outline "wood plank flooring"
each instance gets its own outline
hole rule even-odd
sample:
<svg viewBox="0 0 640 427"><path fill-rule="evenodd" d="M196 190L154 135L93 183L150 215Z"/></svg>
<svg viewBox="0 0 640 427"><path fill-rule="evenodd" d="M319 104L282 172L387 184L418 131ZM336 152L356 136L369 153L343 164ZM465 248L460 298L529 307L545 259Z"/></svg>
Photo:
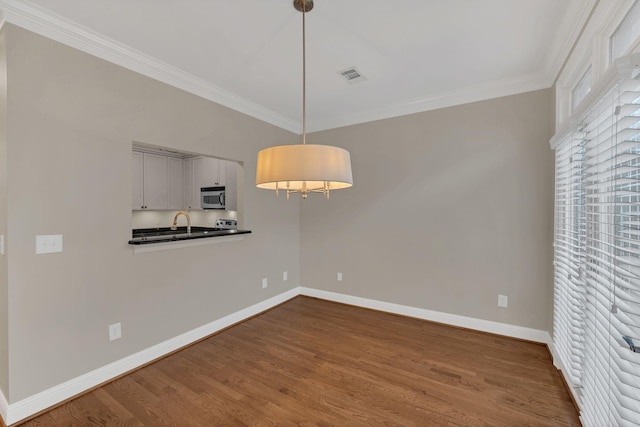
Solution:
<svg viewBox="0 0 640 427"><path fill-rule="evenodd" d="M537 344L339 304L306 297L296 297L282 305L94 390L23 424L27 426L250 426L580 426L579 419L559 373L553 366L545 346Z"/></svg>

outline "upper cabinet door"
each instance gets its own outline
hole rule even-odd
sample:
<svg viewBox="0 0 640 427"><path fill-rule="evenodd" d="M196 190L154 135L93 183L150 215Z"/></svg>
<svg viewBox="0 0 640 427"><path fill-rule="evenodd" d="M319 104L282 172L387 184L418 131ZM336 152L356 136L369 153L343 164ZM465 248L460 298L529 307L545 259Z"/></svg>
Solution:
<svg viewBox="0 0 640 427"><path fill-rule="evenodd" d="M164 156L146 153L143 153L144 159L143 184L144 205L146 209L168 209L168 158Z"/></svg>
<svg viewBox="0 0 640 427"><path fill-rule="evenodd" d="M197 179L200 187L225 186L225 161L216 158L204 157L199 157L193 160L198 162L198 166L194 168L194 175Z"/></svg>
<svg viewBox="0 0 640 427"><path fill-rule="evenodd" d="M184 209L199 209L200 207L199 195L200 191L198 187L197 194L195 190L193 167L193 158L182 159L183 165L183 179Z"/></svg>
<svg viewBox="0 0 640 427"><path fill-rule="evenodd" d="M133 152L132 159L132 209L137 210L144 209L143 188L143 154L139 152Z"/></svg>
<svg viewBox="0 0 640 427"><path fill-rule="evenodd" d="M184 185L183 164L183 160L178 158L168 158L168 209L177 209L179 210L184 209Z"/></svg>
<svg viewBox="0 0 640 427"><path fill-rule="evenodd" d="M218 161L217 162L217 185L224 186L226 185L226 167L228 163L227 161L218 159L213 159Z"/></svg>

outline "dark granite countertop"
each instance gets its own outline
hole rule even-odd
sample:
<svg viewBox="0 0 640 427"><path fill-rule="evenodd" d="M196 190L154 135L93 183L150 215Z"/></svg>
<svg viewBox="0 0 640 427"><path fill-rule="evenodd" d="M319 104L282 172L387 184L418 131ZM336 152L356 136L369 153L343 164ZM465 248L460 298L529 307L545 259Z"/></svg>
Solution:
<svg viewBox="0 0 640 427"><path fill-rule="evenodd" d="M136 229L132 230L132 238L128 243L132 245L139 245L171 242L205 238L218 237L251 233L251 230L233 230L216 228L202 227L191 227L191 233L187 233L187 226L177 227L177 230L171 230L170 227L156 228Z"/></svg>

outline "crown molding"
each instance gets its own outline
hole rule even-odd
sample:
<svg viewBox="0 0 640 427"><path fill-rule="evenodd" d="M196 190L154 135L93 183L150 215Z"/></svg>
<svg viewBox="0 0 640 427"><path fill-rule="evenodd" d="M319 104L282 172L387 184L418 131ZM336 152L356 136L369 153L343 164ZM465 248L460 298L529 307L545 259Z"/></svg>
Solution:
<svg viewBox="0 0 640 427"><path fill-rule="evenodd" d="M395 104L363 111L356 111L350 114L337 117L327 117L313 120L308 123L309 132L314 132L391 118L459 105L549 88L552 82L549 78L541 73L536 73L528 75L504 79L452 91L443 92L432 96L410 100Z"/></svg>
<svg viewBox="0 0 640 427"><path fill-rule="evenodd" d="M553 84L561 73L570 55L574 49L590 18L598 4L600 0L577 1L573 0L569 5L562 20L560 27L555 36L554 41L549 50L545 64L545 74L551 82ZM577 18L572 20L572 16L577 16Z"/></svg>
<svg viewBox="0 0 640 427"><path fill-rule="evenodd" d="M308 128L314 132L417 113L495 98L549 88L554 84L595 9L598 5L599 0L574 0L569 5L564 15L559 29L545 61L544 72L495 81L455 91L447 92L371 110L355 112L349 115L338 117L322 118L310 121ZM570 18L578 15L577 19Z"/></svg>
<svg viewBox="0 0 640 427"><path fill-rule="evenodd" d="M10 23L84 52L209 100L263 121L298 134L301 125L295 121L190 74L85 27L24 0L0 0L0 14Z"/></svg>
<svg viewBox="0 0 640 427"><path fill-rule="evenodd" d="M5 21L61 43L224 106L297 134L301 134L301 123L291 119L265 107L257 104L177 68L47 10L24 0L0 0L0 26ZM556 43L550 50L544 72L491 82L476 86L434 95L336 117L319 118L310 122L308 128L310 132L325 130L474 102L547 88L553 84L591 11L591 7L581 7L580 19L568 23L569 11L565 15L560 35L570 34L569 38L557 36ZM581 1L573 1L569 7L573 7ZM591 6L599 0L588 0ZM562 45L558 40L567 40Z"/></svg>

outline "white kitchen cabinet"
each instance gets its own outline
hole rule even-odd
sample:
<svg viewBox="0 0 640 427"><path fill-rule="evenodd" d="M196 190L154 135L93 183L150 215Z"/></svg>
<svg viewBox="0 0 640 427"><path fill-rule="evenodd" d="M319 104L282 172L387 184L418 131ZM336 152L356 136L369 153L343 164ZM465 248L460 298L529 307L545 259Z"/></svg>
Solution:
<svg viewBox="0 0 640 427"><path fill-rule="evenodd" d="M184 209L200 209L200 202L199 198L200 194L200 189L194 184L193 165L193 158L182 159L183 165L183 183L184 205Z"/></svg>
<svg viewBox="0 0 640 427"><path fill-rule="evenodd" d="M185 198L184 207L187 209L201 209L200 195L203 179L202 179L204 164L203 166L204 158L202 157L191 157L183 160L184 186L184 192Z"/></svg>
<svg viewBox="0 0 640 427"><path fill-rule="evenodd" d="M180 210L184 208L184 186L183 163L182 159L170 157L166 159L168 163L167 168L168 189L167 190L167 209L176 209Z"/></svg>
<svg viewBox="0 0 640 427"><path fill-rule="evenodd" d="M218 176L217 176L219 184L215 185L226 186L226 165L230 162L228 162L224 160L216 159L214 160L218 160L217 170L218 172Z"/></svg>
<svg viewBox="0 0 640 427"><path fill-rule="evenodd" d="M147 153L143 153L143 193L144 209L148 209L152 210L159 209L168 209L168 158L164 156Z"/></svg>
<svg viewBox="0 0 640 427"><path fill-rule="evenodd" d="M143 186L143 153L133 151L132 162L132 209L135 210L144 209Z"/></svg>
<svg viewBox="0 0 640 427"><path fill-rule="evenodd" d="M183 193L184 189L182 166L182 160L157 154L133 151L133 177L132 210L155 210L182 209L184 205Z"/></svg>
<svg viewBox="0 0 640 427"><path fill-rule="evenodd" d="M194 195L193 199L195 204L197 200L197 207L195 208L200 208L200 188L202 187L203 177L202 179L203 171L203 167L204 157L196 157L191 159L192 169L192 183L193 187L192 190Z"/></svg>
<svg viewBox="0 0 640 427"><path fill-rule="evenodd" d="M202 187L226 186L226 190L227 210L237 210L237 163L209 157L199 156L182 160L183 181L184 209L201 209L200 193Z"/></svg>
<svg viewBox="0 0 640 427"><path fill-rule="evenodd" d="M194 159L194 177L196 177L199 186L202 187L225 186L226 178L225 172L226 168L225 161L220 159L208 157L198 157Z"/></svg>

